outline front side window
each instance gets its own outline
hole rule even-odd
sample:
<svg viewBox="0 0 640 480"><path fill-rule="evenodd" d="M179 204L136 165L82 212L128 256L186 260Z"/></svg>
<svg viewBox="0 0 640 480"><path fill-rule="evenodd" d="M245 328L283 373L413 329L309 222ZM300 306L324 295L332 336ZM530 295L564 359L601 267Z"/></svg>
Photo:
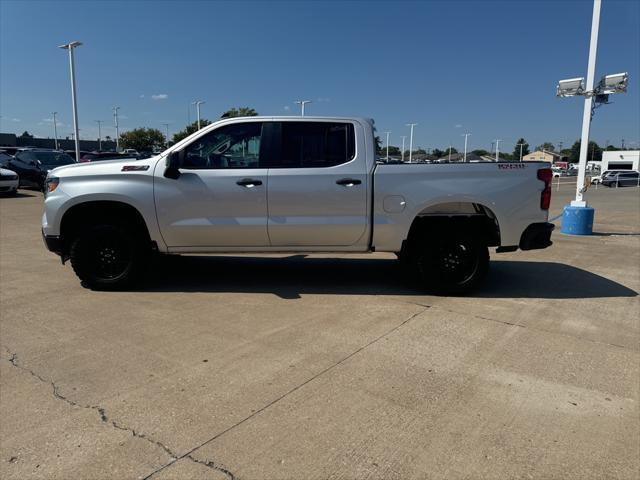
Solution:
<svg viewBox="0 0 640 480"><path fill-rule="evenodd" d="M317 122L283 122L281 133L282 140L280 157L277 166L281 168L308 168L329 167L347 163L355 157L355 138L353 125L349 123Z"/></svg>
<svg viewBox="0 0 640 480"><path fill-rule="evenodd" d="M197 139L185 148L184 157L182 168L189 169L238 169L259 168L260 162L260 150L262 122L248 122L223 126Z"/></svg>
<svg viewBox="0 0 640 480"><path fill-rule="evenodd" d="M32 154L34 158L38 161L43 165L49 167L54 167L67 165L75 163L72 157L64 153L56 152L36 152Z"/></svg>

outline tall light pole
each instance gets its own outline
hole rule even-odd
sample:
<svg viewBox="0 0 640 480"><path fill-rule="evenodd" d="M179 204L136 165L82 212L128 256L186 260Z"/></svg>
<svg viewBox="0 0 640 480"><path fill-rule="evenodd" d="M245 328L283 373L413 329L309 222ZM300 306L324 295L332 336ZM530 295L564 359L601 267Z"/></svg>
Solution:
<svg viewBox="0 0 640 480"><path fill-rule="evenodd" d="M203 101L198 100L191 103L196 106L197 116L197 125L199 131L201 127L200 107L200 105L206 103Z"/></svg>
<svg viewBox="0 0 640 480"><path fill-rule="evenodd" d="M55 150L58 150L58 145L57 126L57 120L56 115L57 117L57 112L52 112L54 128L54 134Z"/></svg>
<svg viewBox="0 0 640 480"><path fill-rule="evenodd" d="M401 161L404 162L405 144L405 142L406 136L402 136L402 148L401 157Z"/></svg>
<svg viewBox="0 0 640 480"><path fill-rule="evenodd" d="M465 137L464 150L463 162L467 162L467 154L468 136L472 135L470 134L472 133L465 133L465 134L460 135Z"/></svg>
<svg viewBox="0 0 640 480"><path fill-rule="evenodd" d="M409 163L412 163L412 157L413 139L413 135L414 127L418 124L416 123L405 124L410 127L410 136L409 159Z"/></svg>
<svg viewBox="0 0 640 480"><path fill-rule="evenodd" d="M71 77L71 88L73 112L74 133L75 141L76 161L78 161L80 156L80 152L78 128L77 102L76 93L75 67L74 58L74 49L77 47L82 45L82 43L78 41L74 41L67 44L58 46L60 48L69 50L70 75Z"/></svg>
<svg viewBox="0 0 640 480"><path fill-rule="evenodd" d="M449 145L449 148L448 161L451 162L451 155L452 145Z"/></svg>
<svg viewBox="0 0 640 480"><path fill-rule="evenodd" d="M166 129L166 144L168 148L169 140L169 123L162 123L163 127L164 125Z"/></svg>
<svg viewBox="0 0 640 480"><path fill-rule="evenodd" d="M516 145L520 146L520 160L518 161L522 162L523 160L523 145L529 145L525 142L526 143L520 143Z"/></svg>
<svg viewBox="0 0 640 480"><path fill-rule="evenodd" d="M389 137L391 132L389 131L383 133L387 134L386 135L386 160L388 163L389 159Z"/></svg>
<svg viewBox="0 0 640 480"><path fill-rule="evenodd" d="M589 138L593 101L593 95L588 95L585 99L581 137L581 143L579 159L579 167L576 185L576 195L575 200L571 202L571 206L578 207L586 207L587 205L583 198L583 191L585 176L587 159ZM594 0L591 31L587 76L586 81L586 91L593 91L594 87L594 83L599 27L601 4L601 0Z"/></svg>
<svg viewBox="0 0 640 480"><path fill-rule="evenodd" d="M101 120L95 120L95 121L98 125L99 136L98 137L98 150L101 151L101 124L104 122Z"/></svg>
<svg viewBox="0 0 640 480"><path fill-rule="evenodd" d="M495 140L496 148L495 161L498 162L499 160L499 143L503 140L499 139L497 139Z"/></svg>
<svg viewBox="0 0 640 480"><path fill-rule="evenodd" d="M119 144L119 132L118 115L118 111L121 107L116 106L114 107L113 107L116 136L116 152L120 151Z"/></svg>
<svg viewBox="0 0 640 480"><path fill-rule="evenodd" d="M312 103L312 101L306 100L297 100L299 101L295 101L295 103L301 105L301 116L305 116L305 105L309 103Z"/></svg>

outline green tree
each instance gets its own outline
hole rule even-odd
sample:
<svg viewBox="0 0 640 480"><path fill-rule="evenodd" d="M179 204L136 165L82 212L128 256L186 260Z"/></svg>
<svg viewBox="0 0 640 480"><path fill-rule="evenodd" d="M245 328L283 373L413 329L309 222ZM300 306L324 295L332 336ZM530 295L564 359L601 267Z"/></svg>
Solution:
<svg viewBox="0 0 640 480"><path fill-rule="evenodd" d="M413 151L413 155L420 154L426 154L426 150L425 150L422 148L418 148Z"/></svg>
<svg viewBox="0 0 640 480"><path fill-rule="evenodd" d="M602 149L595 141L590 141L588 146L587 155L587 160L601 161L602 157ZM569 157L569 161L573 163L578 163L579 161L581 143L580 139L573 144L571 148Z"/></svg>
<svg viewBox="0 0 640 480"><path fill-rule="evenodd" d="M24 131L20 136L22 138L34 138L33 135L29 134L29 132L28 131Z"/></svg>
<svg viewBox="0 0 640 480"><path fill-rule="evenodd" d="M529 146L525 139L524 138L520 138L516 143L514 150L511 157L513 160L517 160L519 161L521 157L520 148L520 144L522 144L522 157L529 154L530 153Z"/></svg>
<svg viewBox="0 0 640 480"><path fill-rule="evenodd" d="M387 149L383 148L382 141L379 135L375 135L374 139L375 143L376 153L379 155L383 153L386 155L386 150Z"/></svg>
<svg viewBox="0 0 640 480"><path fill-rule="evenodd" d="M196 121L188 125L182 130L178 132L173 135L171 143L172 145L178 142L192 134L198 131L198 122ZM213 123L206 119L201 119L200 122L201 128L202 128Z"/></svg>
<svg viewBox="0 0 640 480"><path fill-rule="evenodd" d="M134 149L138 151L151 151L165 146L165 138L162 132L158 129L144 128L138 128L125 132L120 135L120 147L126 149Z"/></svg>
<svg viewBox="0 0 640 480"><path fill-rule="evenodd" d="M554 152L555 150L555 146L550 142L544 142L544 143L536 147L536 150L541 151L543 150L546 151Z"/></svg>
<svg viewBox="0 0 640 480"><path fill-rule="evenodd" d="M259 115L255 109L247 107L241 107L237 108L233 108L224 112L221 116L221 118L244 117L255 116Z"/></svg>
<svg viewBox="0 0 640 480"><path fill-rule="evenodd" d="M486 156L490 154L489 152L483 149L477 149L470 152L478 156Z"/></svg>
<svg viewBox="0 0 640 480"><path fill-rule="evenodd" d="M392 156L399 156L401 155L401 151L399 147L391 145L389 145L389 155ZM385 146L382 150L381 155L385 156L386 158L386 148Z"/></svg>

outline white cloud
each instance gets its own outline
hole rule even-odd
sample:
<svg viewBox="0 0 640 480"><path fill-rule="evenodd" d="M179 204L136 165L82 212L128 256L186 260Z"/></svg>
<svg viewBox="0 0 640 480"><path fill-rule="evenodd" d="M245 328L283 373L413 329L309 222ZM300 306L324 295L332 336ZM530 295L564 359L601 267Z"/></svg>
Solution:
<svg viewBox="0 0 640 480"><path fill-rule="evenodd" d="M289 111L290 110L290 106L286 105L283 107L285 111Z"/></svg>
<svg viewBox="0 0 640 480"><path fill-rule="evenodd" d="M330 98L326 97L319 97L318 99L317 97L317 102L322 103L326 102L330 102Z"/></svg>
<svg viewBox="0 0 640 480"><path fill-rule="evenodd" d="M21 122L21 119L17 118L13 118L12 117L11 122Z"/></svg>
<svg viewBox="0 0 640 480"><path fill-rule="evenodd" d="M455 128L459 129L457 128L462 128L462 124L457 124L456 123Z"/></svg>
<svg viewBox="0 0 640 480"><path fill-rule="evenodd" d="M154 100L164 100L168 99L168 94L155 94L150 97Z"/></svg>
<svg viewBox="0 0 640 480"><path fill-rule="evenodd" d="M142 93L139 97L139 98L144 99L145 97L144 93L143 95Z"/></svg>

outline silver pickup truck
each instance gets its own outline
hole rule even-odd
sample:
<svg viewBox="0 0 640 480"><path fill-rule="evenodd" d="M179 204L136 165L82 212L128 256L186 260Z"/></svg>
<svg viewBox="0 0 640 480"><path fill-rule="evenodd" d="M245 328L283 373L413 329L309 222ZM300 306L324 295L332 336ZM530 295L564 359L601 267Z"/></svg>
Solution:
<svg viewBox="0 0 640 480"><path fill-rule="evenodd" d="M479 284L487 272L490 246L501 252L549 247L553 224L547 223L552 173L545 163L383 164L376 162L373 121L361 118L315 117L249 117L226 119L207 126L157 156L139 161L109 161L56 168L47 176L42 231L47 248L70 262L84 285L94 289L126 289L144 273L152 252L171 254L241 252L394 252L410 274L430 291L461 295Z"/></svg>

